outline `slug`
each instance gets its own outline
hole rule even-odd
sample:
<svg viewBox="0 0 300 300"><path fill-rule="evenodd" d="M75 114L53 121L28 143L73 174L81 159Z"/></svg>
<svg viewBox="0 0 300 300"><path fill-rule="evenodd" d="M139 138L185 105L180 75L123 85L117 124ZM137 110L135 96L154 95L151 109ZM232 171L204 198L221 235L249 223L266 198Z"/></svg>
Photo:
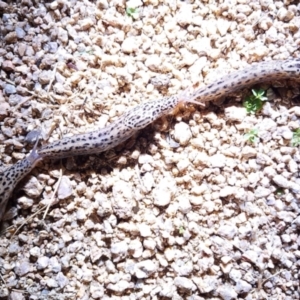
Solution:
<svg viewBox="0 0 300 300"><path fill-rule="evenodd" d="M0 174L0 221L2 219L9 197L19 181L33 169L38 161L44 158L56 159L71 156L99 153L110 149L125 141L138 131L174 109L181 103L187 103L201 104L208 101L225 96L239 89L247 87L254 84L267 81L289 79L300 80L300 59L296 58L282 61L268 61L254 64L244 69L239 70L222 77L209 85L195 90L190 93L185 91L176 95L141 104L127 111L118 119L106 127L98 130L65 138L41 147L38 151L35 146L29 156L10 167Z"/></svg>

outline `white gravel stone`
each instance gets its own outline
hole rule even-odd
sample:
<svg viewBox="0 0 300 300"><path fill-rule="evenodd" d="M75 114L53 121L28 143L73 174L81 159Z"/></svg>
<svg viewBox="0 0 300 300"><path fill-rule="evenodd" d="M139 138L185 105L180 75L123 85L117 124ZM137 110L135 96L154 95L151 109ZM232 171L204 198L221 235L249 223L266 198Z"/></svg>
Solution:
<svg viewBox="0 0 300 300"><path fill-rule="evenodd" d="M228 239L233 239L233 238L237 233L237 228L233 225L229 224L227 225L226 224L222 225L218 230L218 233L219 235Z"/></svg>
<svg viewBox="0 0 300 300"><path fill-rule="evenodd" d="M294 160L290 160L288 163L288 169L291 173L295 173L298 172L298 165Z"/></svg>
<svg viewBox="0 0 300 300"><path fill-rule="evenodd" d="M66 199L72 195L73 190L71 182L68 176L62 176L59 187L58 188L57 195L58 193L58 198L61 200Z"/></svg>
<svg viewBox="0 0 300 300"><path fill-rule="evenodd" d="M294 13L292 11L285 9L287 8L281 7L278 11L277 15L279 19L280 20L284 22L288 22L292 20L294 17Z"/></svg>
<svg viewBox="0 0 300 300"><path fill-rule="evenodd" d="M113 210L119 218L126 219L132 216L132 211L134 203L133 199L133 195L132 186L130 183L120 180L113 187L113 191L112 206Z"/></svg>
<svg viewBox="0 0 300 300"><path fill-rule="evenodd" d="M15 86L10 84L6 84L4 88L5 93L8 95L15 94L16 92L16 88Z"/></svg>
<svg viewBox="0 0 300 300"><path fill-rule="evenodd" d="M209 293L215 290L217 287L218 282L216 277L214 276L207 276L207 275L202 278L200 277L194 277L193 280L197 287L200 291L202 293Z"/></svg>
<svg viewBox="0 0 300 300"><path fill-rule="evenodd" d="M232 269L229 274L229 276L234 282L238 282L242 277L242 275L241 271L236 269Z"/></svg>
<svg viewBox="0 0 300 300"><path fill-rule="evenodd" d="M178 256L178 251L174 250L176 249L167 248L164 253L165 256L168 261L173 261L176 256L177 254Z"/></svg>
<svg viewBox="0 0 300 300"><path fill-rule="evenodd" d="M196 290L196 286L193 282L193 281L188 278L184 277L176 277L174 281L174 285L179 289L185 292L190 293Z"/></svg>
<svg viewBox="0 0 300 300"><path fill-rule="evenodd" d="M248 293L253 289L252 285L247 282L243 280L238 280L236 283L235 290L237 294L241 294Z"/></svg>
<svg viewBox="0 0 300 300"><path fill-rule="evenodd" d="M256 264L258 259L258 253L256 251L250 250L245 251L242 255L243 257L243 258L250 262L254 264Z"/></svg>
<svg viewBox="0 0 300 300"><path fill-rule="evenodd" d="M115 243L111 245L111 249L110 250L112 254L114 257L114 261L119 261L127 256L128 248L128 244L124 241L116 243Z"/></svg>
<svg viewBox="0 0 300 300"><path fill-rule="evenodd" d="M46 285L50 288L57 288L58 286L58 284L55 279L51 278L50 278L46 280Z"/></svg>
<svg viewBox="0 0 300 300"><path fill-rule="evenodd" d="M185 262L181 260L176 260L173 264L172 262L172 267L176 273L177 275L182 276L188 276L192 273L193 269L193 265L192 261Z"/></svg>
<svg viewBox="0 0 300 300"><path fill-rule="evenodd" d="M175 297L174 296L176 292L176 287L171 283L163 283L162 288L162 290L161 290L159 295L162 297L166 297L169 298Z"/></svg>
<svg viewBox="0 0 300 300"><path fill-rule="evenodd" d="M66 44L68 41L68 35L67 31L60 27L58 29L58 39L64 44Z"/></svg>
<svg viewBox="0 0 300 300"><path fill-rule="evenodd" d="M235 188L231 186L226 186L220 190L220 197L227 197L234 194L235 192Z"/></svg>
<svg viewBox="0 0 300 300"><path fill-rule="evenodd" d="M216 154L214 155L209 158L211 167L214 168L221 168L225 167L226 163L226 157L222 154Z"/></svg>
<svg viewBox="0 0 300 300"><path fill-rule="evenodd" d="M155 250L156 246L156 244L155 240L151 239L146 239L148 240L144 240L143 244L145 248L151 250Z"/></svg>
<svg viewBox="0 0 300 300"><path fill-rule="evenodd" d="M247 159L254 157L256 157L257 152L255 148L248 146L244 146L246 147L243 147L242 152L241 154L243 155L241 156Z"/></svg>
<svg viewBox="0 0 300 300"><path fill-rule="evenodd" d="M187 195L180 195L177 199L178 201L178 205L179 203L178 207L179 211L180 211L184 214L186 214L191 211L192 207L188 198Z"/></svg>
<svg viewBox="0 0 300 300"><path fill-rule="evenodd" d="M39 75L39 82L43 85L48 84L51 80L53 77L53 72L51 71L46 70L42 71Z"/></svg>
<svg viewBox="0 0 300 300"><path fill-rule="evenodd" d="M146 67L150 69L150 70L155 72L160 70L162 65L162 61L160 57L157 55L151 55L153 56L149 56L145 62Z"/></svg>
<svg viewBox="0 0 300 300"><path fill-rule="evenodd" d="M199 152L193 162L196 166L210 166L211 158L204 152Z"/></svg>
<svg viewBox="0 0 300 300"><path fill-rule="evenodd" d="M246 117L247 113L246 109L244 107L228 106L230 107L226 107L224 111L225 115L225 118L230 122L236 122L240 123L243 122Z"/></svg>
<svg viewBox="0 0 300 300"><path fill-rule="evenodd" d="M40 257L37 261L37 269L40 270L47 268L49 263L49 258L45 256Z"/></svg>
<svg viewBox="0 0 300 300"><path fill-rule="evenodd" d="M271 194L272 191L270 189L262 187L263 186L258 186L255 191L255 197L260 198L266 197Z"/></svg>
<svg viewBox="0 0 300 300"><path fill-rule="evenodd" d="M150 277L153 273L157 271L158 268L157 264L153 263L155 262L151 260L144 260L146 261L142 261L136 264L134 268L134 274L137 278L141 279Z"/></svg>
<svg viewBox="0 0 300 300"><path fill-rule="evenodd" d="M151 234L151 230L150 226L147 225L143 223L139 225L139 227L140 233L142 237L150 237L152 233Z"/></svg>
<svg viewBox="0 0 300 300"><path fill-rule="evenodd" d="M217 288L216 293L222 298L220 299L227 300L231 300L236 299L238 295L232 286L226 285L221 285Z"/></svg>
<svg viewBox="0 0 300 300"><path fill-rule="evenodd" d="M86 214L84 209L80 208L79 208L76 213L76 218L77 220L82 222L82 221L86 220Z"/></svg>
<svg viewBox="0 0 300 300"><path fill-rule="evenodd" d="M143 247L142 243L138 240L136 240L132 241L129 245L128 249L131 253L132 251L132 256L135 258L141 257L143 252Z"/></svg>
<svg viewBox="0 0 300 300"><path fill-rule="evenodd" d="M56 257L51 257L49 261L49 266L51 270L55 273L57 273L61 271L61 265L58 261Z"/></svg>
<svg viewBox="0 0 300 300"><path fill-rule="evenodd" d="M118 282L114 284L110 283L107 285L107 289L112 290L112 291L120 293L128 289L133 287L133 283L127 282L129 281L122 280L118 281Z"/></svg>
<svg viewBox="0 0 300 300"><path fill-rule="evenodd" d="M18 203L22 209L27 209L31 207L32 207L33 203L34 203L33 199L32 199L28 197L23 196L18 199Z"/></svg>
<svg viewBox="0 0 300 300"><path fill-rule="evenodd" d="M26 260L20 260L16 265L14 269L14 272L19 276L23 276L27 274L33 270L33 266Z"/></svg>
<svg viewBox="0 0 300 300"><path fill-rule="evenodd" d="M126 38L123 42L121 48L122 46L122 51L125 53L131 53L137 51L139 51L138 50L140 46L140 41L134 36L133 36Z"/></svg>
<svg viewBox="0 0 300 300"><path fill-rule="evenodd" d="M59 272L56 276L55 278L57 283L59 284L57 285L61 288L65 288L64 287L69 284L69 279L65 276L64 276L62 272Z"/></svg>
<svg viewBox="0 0 300 300"><path fill-rule="evenodd" d="M31 256L35 257L39 257L40 255L40 248L38 247L33 247L29 252Z"/></svg>
<svg viewBox="0 0 300 300"><path fill-rule="evenodd" d="M179 171L179 172L183 172L187 170L189 165L190 165L190 161L187 159L183 159L179 161L176 165Z"/></svg>
<svg viewBox="0 0 300 300"><path fill-rule="evenodd" d="M87 30L91 27L92 27L94 23L92 19L88 18L83 20L82 20L79 25L80 25L82 31L83 30Z"/></svg>
<svg viewBox="0 0 300 300"><path fill-rule="evenodd" d="M185 5L184 7L183 5L177 15L176 21L182 26L185 26L191 24L193 16L192 11L192 9L190 5Z"/></svg>
<svg viewBox="0 0 300 300"><path fill-rule="evenodd" d="M175 124L174 133L174 139L179 142L181 146L186 146L192 137L192 134L190 128L187 123L182 122Z"/></svg>
<svg viewBox="0 0 300 300"><path fill-rule="evenodd" d="M113 210L112 209L112 204L111 202L104 193L98 192L94 195L95 201L97 204L97 213L100 217L104 217L111 214Z"/></svg>
<svg viewBox="0 0 300 300"><path fill-rule="evenodd" d="M126 7L133 8L137 8L143 5L143 2L140 0L130 0L126 2Z"/></svg>
<svg viewBox="0 0 300 300"><path fill-rule="evenodd" d="M142 180L143 178L143 185L148 193L149 192L150 192L155 185L155 181L153 175L149 172L148 172L143 176Z"/></svg>
<svg viewBox="0 0 300 300"><path fill-rule="evenodd" d="M154 203L154 205L161 206L159 207L168 205L171 201L177 189L176 184L174 180L170 178L164 178L158 184L153 191Z"/></svg>
<svg viewBox="0 0 300 300"><path fill-rule="evenodd" d="M284 177L285 176L279 175L277 175L273 177L273 181L276 182L274 183L280 187L285 188L290 188L295 192L297 193L300 192L300 186L298 184L291 182Z"/></svg>

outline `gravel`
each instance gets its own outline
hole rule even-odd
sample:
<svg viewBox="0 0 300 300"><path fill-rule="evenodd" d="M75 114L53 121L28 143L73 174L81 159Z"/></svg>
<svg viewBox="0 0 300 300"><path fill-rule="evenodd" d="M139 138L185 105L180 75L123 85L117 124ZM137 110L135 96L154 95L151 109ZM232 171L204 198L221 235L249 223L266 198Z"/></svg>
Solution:
<svg viewBox="0 0 300 300"><path fill-rule="evenodd" d="M262 85L270 99L259 114L249 115L240 103L250 91L240 91L225 99L218 99L205 108L191 105L145 129L138 135L111 151L98 155L41 162L20 185L9 202L16 213L2 223L0 250L0 299L31 299L300 299L299 282L300 255L299 218L300 181L298 177L300 160L299 148L292 144L294 131L300 127L300 111L295 100L300 93L298 85L292 82L275 82ZM300 5L295 1L159 1L155 0L107 1L38 1L23 0L10 3L0 1L0 151L1 169L22 159L30 150L39 130L42 144L107 125L130 107L168 95L176 94L192 86L196 87L213 82L222 75L256 62L299 57L300 30ZM253 129L257 129L257 137L252 144L243 136ZM50 203L46 217L41 207ZM135 9L131 16L126 14L126 9Z"/></svg>

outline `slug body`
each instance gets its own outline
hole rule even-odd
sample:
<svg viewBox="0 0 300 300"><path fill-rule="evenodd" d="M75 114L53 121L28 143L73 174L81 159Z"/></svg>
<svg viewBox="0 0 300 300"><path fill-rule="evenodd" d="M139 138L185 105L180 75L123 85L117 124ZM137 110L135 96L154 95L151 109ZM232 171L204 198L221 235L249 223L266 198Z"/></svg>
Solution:
<svg viewBox="0 0 300 300"><path fill-rule="evenodd" d="M264 82L288 79L299 80L300 78L300 59L289 59L291 60L275 61L267 61L254 64L249 67L227 74L229 75L224 76L207 86L202 87L192 92L188 101L194 102L198 97L201 102L211 101L227 95L240 89L262 82Z"/></svg>
<svg viewBox="0 0 300 300"><path fill-rule="evenodd" d="M292 79L300 79L300 59L290 59L292 60L278 61L262 62L232 73L221 78L218 81L194 91L189 96L186 91L181 94L157 100L142 104L128 111L122 116L110 125L102 129L88 133L75 135L55 142L42 147L38 152L41 157L60 158L71 156L98 153L108 150L123 142L132 136L136 131L145 127L160 117L168 113L172 110L181 102L190 102L198 104L224 96L242 88L264 81L279 80L291 78ZM198 103L195 99L199 98Z"/></svg>
<svg viewBox="0 0 300 300"><path fill-rule="evenodd" d="M0 175L0 223L4 215L8 200L11 194L15 188L18 183L34 168L36 164L42 157L36 151L37 142L35 146L29 155L29 156L19 161L15 164L3 171Z"/></svg>
<svg viewBox="0 0 300 300"><path fill-rule="evenodd" d="M126 112L118 119L106 127L92 132L75 135L71 137L64 138L60 140L44 146L38 150L38 154L42 157L55 158L62 158L70 156L98 153L111 149L129 138L139 130L145 127L160 117L168 113L178 105L183 97L181 93L180 95L168 97L142 104L135 107Z"/></svg>
<svg viewBox="0 0 300 300"><path fill-rule="evenodd" d="M239 89L247 87L254 84L267 81L289 79L300 80L300 59L291 59L283 61L271 61L258 63L244 69L229 74L219 79L215 82L207 86L195 90L190 93L184 92L174 96L168 97L142 104L128 111L114 122L106 127L102 129L87 133L76 135L62 139L44 146L37 151L35 146L29 156L4 171L0 176L0 222L2 218L10 195L19 181L34 168L36 163L43 158L61 158L70 156L91 154L105 151L114 147L128 139L137 131L145 127L157 119L173 110L176 106L182 102L190 102L198 104L225 96Z"/></svg>

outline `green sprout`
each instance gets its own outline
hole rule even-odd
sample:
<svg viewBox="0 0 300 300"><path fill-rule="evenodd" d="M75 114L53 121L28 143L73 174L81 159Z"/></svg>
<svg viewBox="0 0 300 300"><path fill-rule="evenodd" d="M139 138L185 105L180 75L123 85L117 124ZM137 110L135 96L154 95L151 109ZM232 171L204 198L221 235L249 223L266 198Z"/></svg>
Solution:
<svg viewBox="0 0 300 300"><path fill-rule="evenodd" d="M296 129L293 133L292 142L292 146L295 146L296 147L300 145L300 128Z"/></svg>
<svg viewBox="0 0 300 300"><path fill-rule="evenodd" d="M249 132L244 135L245 139L251 143L253 144L258 141L258 130L256 129L251 129Z"/></svg>
<svg viewBox="0 0 300 300"><path fill-rule="evenodd" d="M275 192L276 194L276 195L280 196L284 194L284 189L279 187L278 187Z"/></svg>
<svg viewBox="0 0 300 300"><path fill-rule="evenodd" d="M133 8L127 7L126 9L126 13L128 16L134 18L132 19L137 19L138 15L138 13L137 8Z"/></svg>
<svg viewBox="0 0 300 300"><path fill-rule="evenodd" d="M185 231L185 229L183 225L182 224L179 228L179 235L183 235Z"/></svg>
<svg viewBox="0 0 300 300"><path fill-rule="evenodd" d="M267 98L265 95L266 91L262 89L257 89L259 90L252 89L252 95L249 96L244 100L243 105L246 109L248 113L253 114L254 114L259 111L260 111L263 105L263 102L267 100Z"/></svg>

